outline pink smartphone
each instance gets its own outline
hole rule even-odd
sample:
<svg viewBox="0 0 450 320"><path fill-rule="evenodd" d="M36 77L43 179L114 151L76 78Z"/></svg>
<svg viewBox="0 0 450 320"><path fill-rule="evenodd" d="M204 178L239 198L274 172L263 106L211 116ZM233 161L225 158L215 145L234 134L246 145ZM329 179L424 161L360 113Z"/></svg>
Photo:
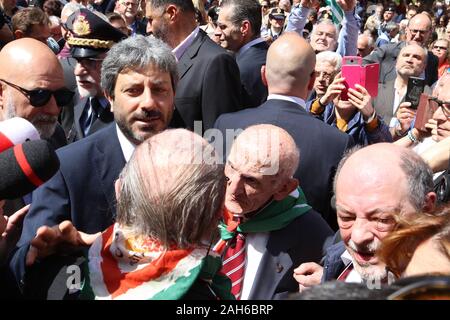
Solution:
<svg viewBox="0 0 450 320"><path fill-rule="evenodd" d="M347 101L348 99L348 89L351 88L355 89L355 84L361 84L361 75L363 71L363 67L361 66L362 62L362 58L357 56L346 56L342 58L342 63L341 74L345 79L344 84L346 88L341 93L340 99Z"/></svg>
<svg viewBox="0 0 450 320"><path fill-rule="evenodd" d="M372 97L376 97L378 92L379 65L378 63L370 64L362 67L362 58L357 56L345 56L343 58L341 71L342 75L345 79L344 84L346 88L342 91L341 96L341 100L348 100L348 88L356 89L355 85L358 84L366 88L366 89Z"/></svg>

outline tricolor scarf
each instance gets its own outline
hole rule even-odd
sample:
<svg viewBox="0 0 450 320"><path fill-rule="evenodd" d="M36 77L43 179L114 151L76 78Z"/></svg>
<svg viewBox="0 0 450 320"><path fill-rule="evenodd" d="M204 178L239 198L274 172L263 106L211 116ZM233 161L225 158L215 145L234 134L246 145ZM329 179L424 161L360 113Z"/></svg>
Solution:
<svg viewBox="0 0 450 320"><path fill-rule="evenodd" d="M197 248L188 250L172 248L165 250L156 242L151 240L126 236L124 232L117 223L110 227L94 242L89 251L88 271L82 293L83 298L108 299L126 299L137 300L147 299L170 300L181 299L190 289L193 284L200 279L208 282L219 299L233 299L230 293L231 285L228 279L218 273L222 265L220 257L212 252L208 253L208 248Z"/></svg>
<svg viewBox="0 0 450 320"><path fill-rule="evenodd" d="M236 232L243 233L269 232L281 229L285 227L298 217L312 209L306 202L306 197L299 186L297 189L290 193L287 197L280 201L276 201L274 200L249 220L238 225L232 220L233 215L226 210L224 210L224 221L220 223L219 227L221 238L222 240L215 246L214 251L221 253L223 250L227 241L233 238Z"/></svg>

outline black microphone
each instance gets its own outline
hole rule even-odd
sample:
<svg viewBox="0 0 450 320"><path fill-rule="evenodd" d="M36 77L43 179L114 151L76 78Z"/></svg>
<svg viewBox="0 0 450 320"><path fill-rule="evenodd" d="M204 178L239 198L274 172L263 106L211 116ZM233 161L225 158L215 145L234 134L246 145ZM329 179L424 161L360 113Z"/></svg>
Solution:
<svg viewBox="0 0 450 320"><path fill-rule="evenodd" d="M46 140L34 140L20 144L8 149L0 154L0 199L15 199L26 195L48 180L58 171L60 164L59 160L52 146Z"/></svg>

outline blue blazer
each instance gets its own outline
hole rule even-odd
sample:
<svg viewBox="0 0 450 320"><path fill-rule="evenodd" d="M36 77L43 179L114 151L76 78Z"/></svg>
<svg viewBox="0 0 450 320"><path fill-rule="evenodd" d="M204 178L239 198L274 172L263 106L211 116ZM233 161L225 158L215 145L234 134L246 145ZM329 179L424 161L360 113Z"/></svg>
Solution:
<svg viewBox="0 0 450 320"><path fill-rule="evenodd" d="M248 299L261 300L286 299L289 293L293 293L298 292L299 286L293 275L293 270L298 267L301 263L310 262L314 262L318 263L325 252L329 239L333 234L332 230L317 212L311 210L292 221L289 225L282 229L270 233L266 246L266 250L263 255Z"/></svg>
<svg viewBox="0 0 450 320"><path fill-rule="evenodd" d="M33 201L29 212L24 221L23 231L15 252L10 258L10 267L20 288L24 289L26 282L35 283L38 279L25 278L26 271L38 277L44 277L45 274L49 274L57 263L48 261L56 257L47 258L34 264L32 268L25 269L25 258L29 248L29 243L35 236L37 229L42 226L54 226L65 220L71 220L78 230L88 233L96 233L105 229L114 222L115 214L115 199L114 184L126 162L118 140L115 123L86 138L58 150L57 153L60 160L60 170L48 181L33 192Z"/></svg>
<svg viewBox="0 0 450 320"><path fill-rule="evenodd" d="M263 84L261 74L261 67L266 64L266 58L268 49L268 45L265 41L249 47L244 53L237 56L236 61L238 65L243 89L243 108L253 107L257 107L266 101L268 93L267 87Z"/></svg>
<svg viewBox="0 0 450 320"><path fill-rule="evenodd" d="M337 225L336 216L330 202L332 195L332 183L337 166L345 150L355 144L349 135L342 133L312 116L302 107L295 103L283 100L272 99L256 108L252 108L220 116L214 126L222 132L226 147L226 129L243 129L256 124L272 124L284 129L292 136L300 150L300 163L294 177L297 178L309 204L324 217L327 222L337 231ZM222 151L230 152L223 147ZM232 144L231 140L228 145Z"/></svg>

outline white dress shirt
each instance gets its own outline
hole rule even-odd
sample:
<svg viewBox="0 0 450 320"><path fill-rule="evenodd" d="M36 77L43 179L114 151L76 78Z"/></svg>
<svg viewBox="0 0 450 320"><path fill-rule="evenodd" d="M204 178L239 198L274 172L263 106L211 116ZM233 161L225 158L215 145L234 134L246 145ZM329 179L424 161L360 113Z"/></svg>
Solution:
<svg viewBox="0 0 450 320"><path fill-rule="evenodd" d="M267 100L277 99L278 100L283 100L295 103L299 105L305 110L306 110L306 104L304 99L298 97L290 96L275 94L269 94Z"/></svg>
<svg viewBox="0 0 450 320"><path fill-rule="evenodd" d="M120 129L116 123L116 127L118 138L120 145L122 151L126 162L128 162L130 159L136 147L136 146L127 139Z"/></svg>

